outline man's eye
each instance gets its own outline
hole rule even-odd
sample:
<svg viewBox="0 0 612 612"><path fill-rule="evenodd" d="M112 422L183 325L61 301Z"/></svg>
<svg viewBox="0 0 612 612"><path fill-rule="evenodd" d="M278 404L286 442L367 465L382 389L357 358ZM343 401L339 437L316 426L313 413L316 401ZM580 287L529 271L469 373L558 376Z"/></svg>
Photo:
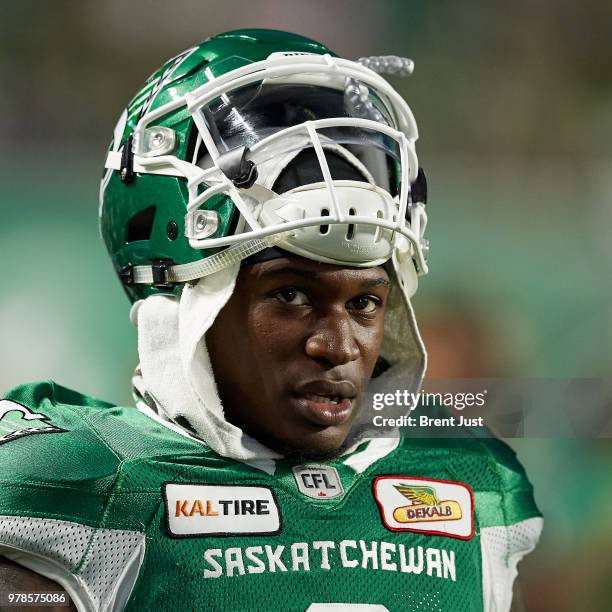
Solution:
<svg viewBox="0 0 612 612"><path fill-rule="evenodd" d="M308 297L305 293L296 289L290 289L284 289L277 292L275 296L283 302L288 304L295 305L305 305L310 304Z"/></svg>
<svg viewBox="0 0 612 612"><path fill-rule="evenodd" d="M381 305L381 301L378 297L363 295L352 299L348 304L348 306L360 312L365 314L372 313Z"/></svg>

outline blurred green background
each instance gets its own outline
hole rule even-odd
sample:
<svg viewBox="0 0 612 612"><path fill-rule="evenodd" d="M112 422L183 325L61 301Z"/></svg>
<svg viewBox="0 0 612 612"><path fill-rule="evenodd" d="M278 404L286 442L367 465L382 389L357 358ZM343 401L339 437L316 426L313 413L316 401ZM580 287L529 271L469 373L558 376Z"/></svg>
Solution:
<svg viewBox="0 0 612 612"><path fill-rule="evenodd" d="M430 181L431 275L423 280L414 302L431 355L430 377L609 378L612 341L612 206L612 3L540 0L452 2L279 0L69 1L0 0L0 251L4 278L0 290L0 392L24 381L51 378L67 386L120 403L131 402L129 377L137 362L135 330L128 321L129 306L109 263L97 230L97 192L105 151L118 115L149 74L169 57L216 32L243 27L281 28L318 39L348 58L379 54L404 55L416 60L415 74L409 79L392 81L412 107L422 134L417 151ZM612 610L611 441L577 439L511 440L528 469L547 523L540 548L522 564L517 610L540 611Z"/></svg>

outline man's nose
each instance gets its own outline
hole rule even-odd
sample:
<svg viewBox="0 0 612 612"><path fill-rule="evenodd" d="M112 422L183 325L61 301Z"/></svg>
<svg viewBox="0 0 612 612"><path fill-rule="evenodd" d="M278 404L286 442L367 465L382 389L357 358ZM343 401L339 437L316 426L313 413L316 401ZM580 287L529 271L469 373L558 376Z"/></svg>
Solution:
<svg viewBox="0 0 612 612"><path fill-rule="evenodd" d="M326 362L326 365L337 366L356 360L359 355L359 348L352 332L352 326L346 314L335 313L318 319L306 341L305 352L309 357L318 361Z"/></svg>

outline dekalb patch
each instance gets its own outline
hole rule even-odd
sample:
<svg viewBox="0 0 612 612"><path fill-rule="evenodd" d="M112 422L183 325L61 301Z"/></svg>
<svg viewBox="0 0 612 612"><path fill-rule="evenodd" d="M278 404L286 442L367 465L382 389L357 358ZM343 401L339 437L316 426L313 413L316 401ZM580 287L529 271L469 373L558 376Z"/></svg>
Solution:
<svg viewBox="0 0 612 612"><path fill-rule="evenodd" d="M302 494L315 499L328 499L340 496L344 493L343 487L337 470L333 467L322 465L311 465L301 465L293 467L292 469L298 488Z"/></svg>
<svg viewBox="0 0 612 612"><path fill-rule="evenodd" d="M281 518L279 506L273 491L267 487L250 486L206 485L185 484L169 482L163 484L163 494L168 534L173 537L185 537L264 534L271 535L279 533L281 528Z"/></svg>
<svg viewBox="0 0 612 612"><path fill-rule="evenodd" d="M50 418L46 415L42 413L35 413L25 406L10 400L0 400L0 445L22 437L33 434L65 432L67 430L57 427L51 423Z"/></svg>
<svg viewBox="0 0 612 612"><path fill-rule="evenodd" d="M452 537L466 540L473 538L473 494L471 488L466 484L454 481L427 479L408 476L380 476L374 480L374 497L379 507L384 525L392 531L408 531Z"/></svg>

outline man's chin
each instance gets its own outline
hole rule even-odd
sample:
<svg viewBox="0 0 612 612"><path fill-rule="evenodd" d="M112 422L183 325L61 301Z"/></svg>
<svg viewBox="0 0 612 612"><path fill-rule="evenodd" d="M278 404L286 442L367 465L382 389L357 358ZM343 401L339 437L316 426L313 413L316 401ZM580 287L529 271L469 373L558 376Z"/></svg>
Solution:
<svg viewBox="0 0 612 612"><path fill-rule="evenodd" d="M308 448L308 449L286 446L281 452L286 459L294 461L325 461L333 459L339 456L341 452L342 446L331 449L318 449Z"/></svg>
<svg viewBox="0 0 612 612"><path fill-rule="evenodd" d="M338 439L337 435L332 438L321 434L313 436L308 436L301 438L299 442L284 440L271 436L259 436L259 441L282 455L289 460L302 461L309 460L326 461L339 456L344 448L345 436Z"/></svg>

